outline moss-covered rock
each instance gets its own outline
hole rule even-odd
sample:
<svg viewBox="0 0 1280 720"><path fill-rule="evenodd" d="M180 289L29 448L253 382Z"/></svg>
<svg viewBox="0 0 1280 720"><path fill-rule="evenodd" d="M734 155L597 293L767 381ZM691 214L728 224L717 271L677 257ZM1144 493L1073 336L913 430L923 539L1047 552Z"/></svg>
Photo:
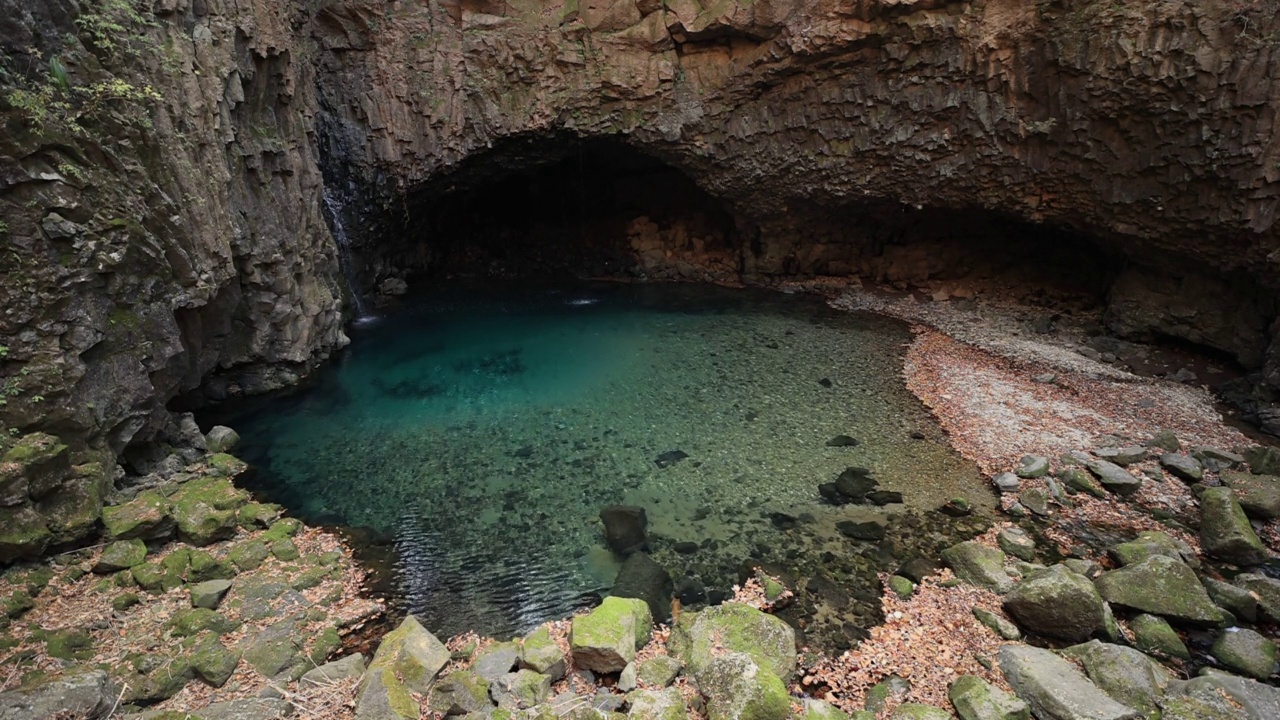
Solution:
<svg viewBox="0 0 1280 720"><path fill-rule="evenodd" d="M519 661L521 666L551 677L553 682L565 676L566 660L564 653L551 636L549 626L544 624L528 634L521 643Z"/></svg>
<svg viewBox="0 0 1280 720"><path fill-rule="evenodd" d="M166 699L178 693L196 676L188 658L184 656L172 657L159 654L132 655L129 660L133 673L126 672L118 681L127 688L121 700L128 703L149 703Z"/></svg>
<svg viewBox="0 0 1280 720"><path fill-rule="evenodd" d="M46 496L62 484L71 471L69 454L66 445L60 442L58 438L43 432L36 432L19 437L0 459L0 463L17 466L26 482L28 495L31 499L38 500Z"/></svg>
<svg viewBox="0 0 1280 720"><path fill-rule="evenodd" d="M300 559L300 553L296 545L292 539L288 538L282 538L271 542L269 548L272 555L278 559L285 562L291 562Z"/></svg>
<svg viewBox="0 0 1280 720"><path fill-rule="evenodd" d="M956 679L949 687L949 700L962 720L1031 720L1030 710L1025 702L1005 692L976 676L966 675Z"/></svg>
<svg viewBox="0 0 1280 720"><path fill-rule="evenodd" d="M184 541L201 546L233 536L237 526L235 517L237 509L247 501L248 495L243 490L237 489L226 477L205 477L187 482L171 496L172 512L177 524L179 535Z"/></svg>
<svg viewBox="0 0 1280 720"><path fill-rule="evenodd" d="M231 587L231 581L222 579L216 579L193 584L189 587L190 601L193 608L216 609Z"/></svg>
<svg viewBox="0 0 1280 720"><path fill-rule="evenodd" d="M909 598L915 592L915 584L910 580L899 575L894 575L889 578L887 583L890 590L903 599Z"/></svg>
<svg viewBox="0 0 1280 720"><path fill-rule="evenodd" d="M628 717L638 720L687 720L688 714L683 698L677 688L668 688L663 690L637 690L627 694L627 699L630 706ZM825 719L821 720L844 720L836 718Z"/></svg>
<svg viewBox="0 0 1280 720"><path fill-rule="evenodd" d="M191 582L201 582L218 579L231 579L236 575L236 571L228 561L218 559L205 550L193 549L188 556L187 580Z"/></svg>
<svg viewBox="0 0 1280 720"><path fill-rule="evenodd" d="M695 678L710 662L714 656L723 652L744 654L764 669L785 681L790 679L796 668L796 643L794 630L781 619L740 603L727 603L695 613L684 613L671 632L669 648Z"/></svg>
<svg viewBox="0 0 1280 720"><path fill-rule="evenodd" d="M1221 611L1212 601L1192 570L1180 561L1163 555L1155 555L1139 563L1101 574L1095 581L1098 591L1107 602L1145 612L1195 623L1214 624L1221 622L1223 618Z"/></svg>
<svg viewBox="0 0 1280 720"><path fill-rule="evenodd" d="M16 589L0 597L0 616L11 619L18 618L34 607L34 601L30 594L24 589Z"/></svg>
<svg viewBox="0 0 1280 720"><path fill-rule="evenodd" d="M1243 510L1235 498L1231 489L1224 487L1211 487L1204 490L1200 495L1201 511L1201 525L1200 534L1203 551L1212 557L1239 565L1253 565L1265 561L1270 555L1252 528Z"/></svg>
<svg viewBox="0 0 1280 720"><path fill-rule="evenodd" d="M712 657L707 664L693 674L700 692L706 698L707 714L710 720L784 720L790 714L790 699L783 681L774 673L758 664L745 653L732 652Z"/></svg>
<svg viewBox="0 0 1280 720"><path fill-rule="evenodd" d="M237 510L237 521L241 527L249 530L264 529L270 527L282 513L283 509L279 504L267 503L249 502Z"/></svg>
<svg viewBox="0 0 1280 720"><path fill-rule="evenodd" d="M231 455L223 452L210 455L206 460L210 474L214 476L228 479L237 476L247 470L248 464Z"/></svg>
<svg viewBox="0 0 1280 720"><path fill-rule="evenodd" d="M313 642L308 656L313 666L318 666L325 663L329 657L341 648L342 642L340 635L336 627L330 626L323 629Z"/></svg>
<svg viewBox="0 0 1280 720"><path fill-rule="evenodd" d="M1168 622L1159 616L1145 613L1135 616L1129 623L1129 627L1134 636L1134 645L1138 650L1157 657L1190 660L1191 656L1188 649Z"/></svg>
<svg viewBox="0 0 1280 720"><path fill-rule="evenodd" d="M1245 628L1231 627L1222 632L1212 645L1212 654L1227 667L1248 676L1261 680L1265 680L1277 671L1277 649L1275 643L1256 632Z"/></svg>
<svg viewBox="0 0 1280 720"><path fill-rule="evenodd" d="M490 682L472 671L456 671L438 680L432 687L427 703L430 712L445 715L462 715L473 712L478 713L491 707L489 695Z"/></svg>
<svg viewBox="0 0 1280 720"><path fill-rule="evenodd" d="M1070 647L1063 651L1064 656L1077 660L1083 665L1090 680L1116 701L1149 714L1158 711L1158 702L1165 695L1173 678L1165 668L1138 650L1118 645L1094 641Z"/></svg>
<svg viewBox="0 0 1280 720"><path fill-rule="evenodd" d="M673 657L662 655L657 655L638 664L637 671L637 680L642 686L664 688L672 684L683 668L682 663Z"/></svg>
<svg viewBox="0 0 1280 720"><path fill-rule="evenodd" d="M576 666L594 672L608 673L619 672L633 659L637 650L648 642L652 627L652 616L648 606L643 600L614 597L608 597L596 608L586 615L576 617L572 620L570 636L571 652Z"/></svg>
<svg viewBox="0 0 1280 720"><path fill-rule="evenodd" d="M172 570L157 562L146 562L130 568L131 575L135 583L145 591L155 594L161 593L182 586L183 580L181 574L174 573Z"/></svg>
<svg viewBox="0 0 1280 720"><path fill-rule="evenodd" d="M175 522L172 516L169 501L156 491L146 491L137 495L132 501L116 506L105 506L102 511L102 520L108 537L114 539L162 539L171 535L175 527Z"/></svg>
<svg viewBox="0 0 1280 720"><path fill-rule="evenodd" d="M1021 626L1037 634L1070 641L1083 641L1104 628L1104 601L1090 580L1059 564L1039 572L1020 583L1009 593L1004 602L1004 608Z"/></svg>
<svg viewBox="0 0 1280 720"><path fill-rule="evenodd" d="M102 574L112 573L129 569L144 562L147 554L146 546L141 539L132 539L113 542L107 545L93 568L94 572Z"/></svg>
<svg viewBox="0 0 1280 720"><path fill-rule="evenodd" d="M449 651L435 636L424 628L414 616L407 616L397 629L385 635L370 665L370 669L389 668L398 676L411 691L426 693L430 684L451 658Z"/></svg>
<svg viewBox="0 0 1280 720"><path fill-rule="evenodd" d="M174 637L190 637L207 630L219 635L230 632L238 628L240 623L232 620L208 608L192 608L175 612L165 626Z"/></svg>
<svg viewBox="0 0 1280 720"><path fill-rule="evenodd" d="M905 703L896 707L890 714L890 720L952 720L951 712L935 707L917 703Z"/></svg>
<svg viewBox="0 0 1280 720"><path fill-rule="evenodd" d="M125 592L112 599L112 607L115 612L123 612L139 604L141 600L137 594L129 592Z"/></svg>
<svg viewBox="0 0 1280 720"><path fill-rule="evenodd" d="M998 593L1005 593L1013 587L1013 581L1004 570L1005 554L999 550L982 545L974 541L966 541L945 549L942 553L942 558L961 580Z"/></svg>
<svg viewBox="0 0 1280 720"><path fill-rule="evenodd" d="M230 561L241 572L258 569L271 553L264 541L253 539L238 543L231 548L228 554Z"/></svg>
<svg viewBox="0 0 1280 720"><path fill-rule="evenodd" d="M188 654L188 660L194 672L201 680L214 687L221 687L231 677L240 660L240 652L226 647L213 632L200 638Z"/></svg>
<svg viewBox="0 0 1280 720"><path fill-rule="evenodd" d="M358 688L355 715L361 720L418 720L421 716L421 709L410 691L389 667L371 668L364 675Z"/></svg>
<svg viewBox="0 0 1280 720"><path fill-rule="evenodd" d="M45 642L47 654L52 657L64 660L87 660L93 656L93 639L85 629L73 628L56 631L37 631L36 636Z"/></svg>
<svg viewBox="0 0 1280 720"><path fill-rule="evenodd" d="M0 563L7 563L22 559L34 559L40 557L53 538L45 517L29 505L12 507L0 507Z"/></svg>
<svg viewBox="0 0 1280 720"><path fill-rule="evenodd" d="M1162 555L1191 564L1195 562L1195 551L1185 543L1165 533L1156 531L1143 531L1135 540L1113 546L1107 551L1120 566L1138 564L1156 555Z"/></svg>
<svg viewBox="0 0 1280 720"><path fill-rule="evenodd" d="M91 535L95 530L101 516L102 506L102 486L98 478L72 478L67 480L54 492L41 499L36 506L39 513L45 517L50 534L51 543L68 543Z"/></svg>
<svg viewBox="0 0 1280 720"><path fill-rule="evenodd" d="M299 677L313 666L306 658L303 652L304 637L299 634L299 620L293 616L276 622L246 638L241 646L243 660L262 676L273 677L283 674L288 675L291 680Z"/></svg>

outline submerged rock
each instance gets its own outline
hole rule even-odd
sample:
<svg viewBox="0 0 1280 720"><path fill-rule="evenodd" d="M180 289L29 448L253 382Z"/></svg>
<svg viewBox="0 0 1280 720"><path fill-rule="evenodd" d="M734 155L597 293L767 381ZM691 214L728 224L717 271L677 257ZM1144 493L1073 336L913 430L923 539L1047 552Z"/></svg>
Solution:
<svg viewBox="0 0 1280 720"><path fill-rule="evenodd" d="M866 541L876 541L884 538L886 531L886 523L882 518L864 521L843 520L836 523L837 530L850 539Z"/></svg>
<svg viewBox="0 0 1280 720"><path fill-rule="evenodd" d="M648 546L647 523L647 516L643 507L614 505L603 508L600 512L600 518L603 524L606 541L609 548L620 555L627 556Z"/></svg>
<svg viewBox="0 0 1280 720"><path fill-rule="evenodd" d="M625 561L620 569L611 592L613 596L643 600L648 606L655 622L666 623L670 618L673 583L668 571L644 552L636 552Z"/></svg>
<svg viewBox="0 0 1280 720"><path fill-rule="evenodd" d="M688 454L681 450L676 449L661 453L655 459L655 464L660 468L664 469L681 461L688 458Z"/></svg>

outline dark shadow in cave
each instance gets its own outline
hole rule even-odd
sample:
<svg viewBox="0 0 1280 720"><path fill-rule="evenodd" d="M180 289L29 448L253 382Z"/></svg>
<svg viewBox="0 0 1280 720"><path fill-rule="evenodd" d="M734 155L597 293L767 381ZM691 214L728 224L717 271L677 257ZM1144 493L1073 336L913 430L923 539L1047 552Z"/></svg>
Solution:
<svg viewBox="0 0 1280 720"><path fill-rule="evenodd" d="M653 269L668 248L725 266L736 274L739 242L735 220L725 204L702 189L685 173L620 141L541 136L510 139L462 163L456 170L423 186L404 200L407 220L383 252L393 268L467 276L594 276L645 275L646 260Z"/></svg>

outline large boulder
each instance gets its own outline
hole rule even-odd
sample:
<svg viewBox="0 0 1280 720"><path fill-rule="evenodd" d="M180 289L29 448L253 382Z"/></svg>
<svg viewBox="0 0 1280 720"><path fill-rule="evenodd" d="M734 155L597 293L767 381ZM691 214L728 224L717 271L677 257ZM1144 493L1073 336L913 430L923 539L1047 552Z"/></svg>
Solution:
<svg viewBox="0 0 1280 720"><path fill-rule="evenodd" d="M636 651L647 643L652 629L652 616L647 604L641 600L626 598L608 597L596 608L586 615L575 617L572 621L570 635L570 647L575 666L598 673L608 673L619 672L635 658Z"/></svg>
<svg viewBox="0 0 1280 720"><path fill-rule="evenodd" d="M606 543L611 550L625 556L637 551L644 549L648 546L647 517L644 507L613 505L604 507L600 512L600 518L604 527Z"/></svg>
<svg viewBox="0 0 1280 720"><path fill-rule="evenodd" d="M105 528L107 537L114 539L130 539L139 538L145 540L166 538L174 532L175 525L169 501L157 492L150 490L138 494L135 498L121 505L104 507L102 511L102 521Z"/></svg>
<svg viewBox="0 0 1280 720"><path fill-rule="evenodd" d="M1180 692L1185 695L1210 701L1225 696L1234 704L1234 720L1274 720L1280 717L1280 688L1205 667L1201 672L1201 676L1188 681L1181 687Z"/></svg>
<svg viewBox="0 0 1280 720"><path fill-rule="evenodd" d="M1262 680L1269 678L1277 669L1277 649L1275 643L1255 631L1232 626L1221 633L1212 646L1212 654L1227 667L1248 676Z"/></svg>
<svg viewBox="0 0 1280 720"><path fill-rule="evenodd" d="M1224 484L1231 488L1245 513L1250 516L1262 519L1271 519L1280 517L1280 478L1272 475L1256 475L1251 473L1229 470L1222 470L1220 477Z"/></svg>
<svg viewBox="0 0 1280 720"><path fill-rule="evenodd" d="M1191 660L1191 654L1177 633L1164 618L1143 612L1135 617L1129 622L1129 627L1134 636L1134 645L1139 651L1159 657Z"/></svg>
<svg viewBox="0 0 1280 720"><path fill-rule="evenodd" d="M954 680L949 688L949 698L961 720L1030 720L1030 711L1028 705L1022 700L1010 695L977 676L967 675Z"/></svg>
<svg viewBox="0 0 1280 720"><path fill-rule="evenodd" d="M500 642L489 646L479 652L473 660L470 668L473 673L486 680L492 681L513 671L519 661L519 646L514 642Z"/></svg>
<svg viewBox="0 0 1280 720"><path fill-rule="evenodd" d="M196 545L205 545L234 536L237 529L236 510L248 500L248 493L235 487L227 477L205 477L184 483L170 498L173 513L181 540Z"/></svg>
<svg viewBox="0 0 1280 720"><path fill-rule="evenodd" d="M1105 615L1103 600L1091 581L1059 564L1033 575L1019 584L1009 593L1004 602L1005 610L1025 628L1037 634L1069 641L1085 640L1104 629Z"/></svg>
<svg viewBox="0 0 1280 720"><path fill-rule="evenodd" d="M412 693L425 694L429 691L431 684L450 659L450 651L413 616L407 616L398 628L384 637L357 691L356 717L362 720L418 720L420 709Z"/></svg>
<svg viewBox="0 0 1280 720"><path fill-rule="evenodd" d="M1155 555L1140 563L1104 573L1095 580L1098 590L1107 602L1136 610L1194 623L1217 624L1223 620L1222 612L1212 601L1192 570L1180 561L1163 555Z"/></svg>
<svg viewBox="0 0 1280 720"><path fill-rule="evenodd" d="M523 640L520 647L519 665L551 677L553 682L564 677L566 670L566 660L564 652L551 636L549 626L544 624L528 634Z"/></svg>
<svg viewBox="0 0 1280 720"><path fill-rule="evenodd" d="M795 672L797 648L794 630L781 619L741 603L726 603L694 613L690 612L682 615L670 634L669 647L672 653L683 662L688 672L696 677L719 653L742 653L762 668L787 682Z"/></svg>
<svg viewBox="0 0 1280 720"><path fill-rule="evenodd" d="M668 688L661 690L638 690L628 693L627 698L630 708L628 717L637 720L685 720L689 717L683 698L678 689L674 688Z"/></svg>
<svg viewBox="0 0 1280 720"><path fill-rule="evenodd" d="M1158 709L1158 703L1167 691L1173 678L1164 667L1143 653L1128 647L1093 641L1066 649L1064 654L1081 662L1089 678L1099 687L1116 701L1149 714Z"/></svg>
<svg viewBox="0 0 1280 720"><path fill-rule="evenodd" d="M1184 562L1193 567L1198 565L1195 551L1186 543L1166 533L1157 531L1143 531L1133 540L1110 547L1108 553L1120 565L1130 565L1139 563L1155 555L1164 555Z"/></svg>
<svg viewBox="0 0 1280 720"><path fill-rule="evenodd" d="M472 671L460 670L443 677L433 684L428 700L428 706L431 713L438 713L442 715L462 715L481 712L491 707L490 694L490 681Z"/></svg>
<svg viewBox="0 0 1280 720"><path fill-rule="evenodd" d="M758 664L746 653L730 652L713 658L693 675L700 693L706 698L708 720L785 720L790 714L790 697L783 681L774 673Z"/></svg>
<svg viewBox="0 0 1280 720"><path fill-rule="evenodd" d="M509 710L522 710L532 708L546 700L550 695L551 681L548 676L526 669L522 669L516 672L503 675L490 684L490 693L494 701L502 708Z"/></svg>
<svg viewBox="0 0 1280 720"><path fill-rule="evenodd" d="M44 515L27 505L12 507L0 507L0 565L22 559L35 559L41 556L53 540L53 534L48 525L48 520Z"/></svg>
<svg viewBox="0 0 1280 720"><path fill-rule="evenodd" d="M1226 487L1213 487L1204 489L1201 495L1201 527L1200 532L1202 548L1210 556L1239 565L1253 565L1265 561L1270 555L1252 528L1243 510L1235 498L1231 489Z"/></svg>
<svg viewBox="0 0 1280 720"><path fill-rule="evenodd" d="M21 685L17 688L0 693L0 720L54 720L66 717L87 718L105 718L113 709L119 696L119 691L107 674L100 670L84 668L73 668L61 674L36 682Z"/></svg>
<svg viewBox="0 0 1280 720"><path fill-rule="evenodd" d="M648 605L655 622L665 623L670 619L673 590L672 580L666 569L644 552L635 552L625 561L620 569L611 592L613 596L643 600Z"/></svg>
<svg viewBox="0 0 1280 720"><path fill-rule="evenodd" d="M1242 573L1233 579L1232 584L1246 590L1254 595L1262 618L1274 623L1280 623L1280 580L1256 573Z"/></svg>
<svg viewBox="0 0 1280 720"><path fill-rule="evenodd" d="M1004 645L998 653L999 667L1019 698L1027 702L1035 716L1043 720L1138 720L1142 715L1138 710L1115 701L1086 677L1071 663L1048 650L1022 645Z"/></svg>
<svg viewBox="0 0 1280 720"><path fill-rule="evenodd" d="M144 562L147 554L146 545L139 539L112 542L106 546L94 566L94 573L107 574L129 569Z"/></svg>
<svg viewBox="0 0 1280 720"><path fill-rule="evenodd" d="M945 549L942 553L942 558L960 579L1001 594L1013 588L1014 582L1004 570L1005 555L1001 551L973 541L966 541Z"/></svg>

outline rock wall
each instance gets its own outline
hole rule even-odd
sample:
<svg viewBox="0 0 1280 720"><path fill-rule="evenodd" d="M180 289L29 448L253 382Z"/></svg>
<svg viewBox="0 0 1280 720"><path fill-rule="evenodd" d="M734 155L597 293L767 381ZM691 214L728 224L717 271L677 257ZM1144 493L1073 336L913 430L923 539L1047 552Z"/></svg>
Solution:
<svg viewBox="0 0 1280 720"><path fill-rule="evenodd" d="M212 375L226 376L225 391L254 390L289 383L344 341L335 251L320 205L322 181L313 131L315 77L296 46L304 15L293 3L264 0L54 0L39 3L0 0L0 219L0 433L0 452L32 444L27 433L38 428L61 439L62 467L96 461L86 527L50 539L64 542L90 531L121 455L137 471L147 471L180 434L164 403ZM35 508L54 526L58 514L41 506L49 497L88 492L72 473L64 489L10 494L0 506L0 528L39 531Z"/></svg>

